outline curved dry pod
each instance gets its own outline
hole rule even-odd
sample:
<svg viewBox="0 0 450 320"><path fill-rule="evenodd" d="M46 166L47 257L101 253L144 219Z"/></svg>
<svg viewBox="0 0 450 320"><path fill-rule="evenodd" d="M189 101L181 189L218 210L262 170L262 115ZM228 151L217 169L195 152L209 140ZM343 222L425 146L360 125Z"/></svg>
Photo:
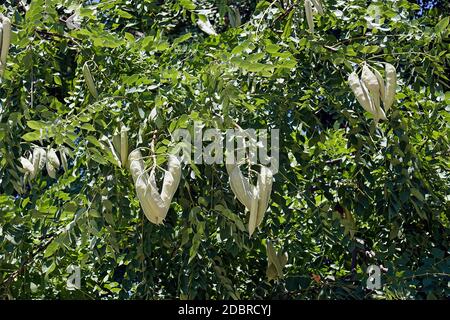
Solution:
<svg viewBox="0 0 450 320"><path fill-rule="evenodd" d="M323 14L324 12L324 10L320 0L311 0L314 6L317 10L317 11L319 14Z"/></svg>
<svg viewBox="0 0 450 320"><path fill-rule="evenodd" d="M359 79L356 73L352 72L348 77L348 81L349 85L361 106L368 112L375 116L376 115L376 111L373 105L373 103L369 95L368 89L366 87Z"/></svg>
<svg viewBox="0 0 450 320"><path fill-rule="evenodd" d="M48 174L51 178L56 178L56 172L59 168L60 166L60 162L58 158L54 149L51 149L47 151L47 156L46 167Z"/></svg>
<svg viewBox="0 0 450 320"><path fill-rule="evenodd" d="M385 103L385 84L384 80L382 76L378 70L374 68L372 68L375 75L377 79L379 85L380 97L383 102L383 106Z"/></svg>
<svg viewBox="0 0 450 320"><path fill-rule="evenodd" d="M397 78L396 71L394 66L388 63L385 63L386 84L385 95L385 100L384 105L386 112L390 109L394 102L395 98L397 82Z"/></svg>
<svg viewBox="0 0 450 320"><path fill-rule="evenodd" d="M142 155L139 149L135 149L137 150L134 150L129 154L128 159L129 169L133 179L133 180L135 184L137 180L141 175L145 175L144 176L143 180L146 181L148 180L148 176L145 172L144 174L145 167Z"/></svg>
<svg viewBox="0 0 450 320"><path fill-rule="evenodd" d="M135 187L138 198L144 213L144 214L150 222L157 224L159 224L159 222L154 212L154 208L152 208L152 205L147 194L148 190L148 185L143 179L139 178L138 179L135 184Z"/></svg>
<svg viewBox="0 0 450 320"><path fill-rule="evenodd" d="M35 168L35 173L36 173L44 168L46 164L47 160L47 154L45 150L41 147L35 147L33 151L33 164Z"/></svg>
<svg viewBox="0 0 450 320"><path fill-rule="evenodd" d="M0 30L0 55L1 53L2 48L2 44L3 40L2 42L3 36L3 27L1 27ZM1 61L0 63L1 65Z"/></svg>
<svg viewBox="0 0 450 320"><path fill-rule="evenodd" d="M362 73L361 78L362 82L365 84L369 91L369 92L374 99L374 102L376 97L379 105L380 88L378 80L375 74L371 71L367 65L364 65L362 69Z"/></svg>
<svg viewBox="0 0 450 320"><path fill-rule="evenodd" d="M262 223L265 213L267 210L268 205L272 189L272 184L273 174L270 168L265 166L261 166L260 173L258 177L258 183L257 181L259 191L258 212L256 226L258 226Z"/></svg>
<svg viewBox="0 0 450 320"><path fill-rule="evenodd" d="M161 195L162 200L170 205L170 202L178 187L181 177L181 164L179 160L176 156L169 155L167 169L164 176L163 185Z"/></svg>
<svg viewBox="0 0 450 320"><path fill-rule="evenodd" d="M274 265L279 277L282 277L283 275L282 268L274 247L273 246L270 240L267 240L267 252L268 258L270 263Z"/></svg>
<svg viewBox="0 0 450 320"><path fill-rule="evenodd" d="M239 201L250 211L252 199L252 190L249 183L248 179L243 176L240 168L236 165L228 165L226 166L230 179L230 185L233 192Z"/></svg>
<svg viewBox="0 0 450 320"><path fill-rule="evenodd" d="M121 135L118 129L116 128L112 136L112 142L113 146L116 151L116 153L119 153L121 148Z"/></svg>
<svg viewBox="0 0 450 320"><path fill-rule="evenodd" d="M120 140L120 152L121 162L122 166L126 166L126 164L128 156L128 128L124 126L121 127Z"/></svg>
<svg viewBox="0 0 450 320"><path fill-rule="evenodd" d="M47 153L47 163L50 163L55 169L59 169L60 167L60 161L57 155L55 150L53 149L49 149Z"/></svg>
<svg viewBox="0 0 450 320"><path fill-rule="evenodd" d="M250 211L249 222L248 226L249 236L251 237L255 230L257 225L258 212L258 208L259 192L258 187L252 186L251 205L249 211Z"/></svg>
<svg viewBox="0 0 450 320"><path fill-rule="evenodd" d="M11 36L11 23L10 19L4 16L3 16L2 20L3 20L2 38L1 39L2 43L0 55L0 76L2 76L6 67L7 56L8 56L10 44Z"/></svg>
<svg viewBox="0 0 450 320"><path fill-rule="evenodd" d="M165 218L170 207L171 201L178 187L181 177L181 165L178 159L174 156L169 156L168 165L168 169L165 174L163 183L162 194L160 194L156 184L155 169L151 170L150 175L147 175L144 170L144 165L140 151L136 150L132 152L128 158L131 173L135 182L135 185L139 200L146 216L152 223L161 224Z"/></svg>
<svg viewBox="0 0 450 320"><path fill-rule="evenodd" d="M61 160L61 164L65 172L66 171L68 170L68 163L65 149L63 148L59 150Z"/></svg>
<svg viewBox="0 0 450 320"><path fill-rule="evenodd" d="M145 216L146 216L149 221L156 224L160 223L154 214L154 210L147 194L148 190L148 184L149 176L145 171L145 167L141 152L138 149L131 152L128 157L129 169L132 176L134 182L137 195Z"/></svg>
<svg viewBox="0 0 450 320"><path fill-rule="evenodd" d="M369 91L369 94L372 99L373 105L375 109L375 113L374 118L377 123L379 119L386 120L386 117L380 103L380 85L376 75L371 71L367 65L363 65L362 72L361 81L365 84Z"/></svg>
<svg viewBox="0 0 450 320"><path fill-rule="evenodd" d="M23 168L26 172L30 173L31 176L35 176L34 175L35 170L33 165L31 161L23 157L20 157L19 159Z"/></svg>
<svg viewBox="0 0 450 320"><path fill-rule="evenodd" d="M305 0L304 3L305 12L306 18L308 24L309 30L312 33L314 33L314 27L313 14L312 5L310 0Z"/></svg>

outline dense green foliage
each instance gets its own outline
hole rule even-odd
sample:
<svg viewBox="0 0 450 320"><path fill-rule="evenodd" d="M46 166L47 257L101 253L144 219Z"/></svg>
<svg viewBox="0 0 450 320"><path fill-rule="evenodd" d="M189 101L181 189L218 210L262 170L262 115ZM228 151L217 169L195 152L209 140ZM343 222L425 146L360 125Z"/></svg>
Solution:
<svg viewBox="0 0 450 320"><path fill-rule="evenodd" d="M131 1L122 0L100 1L53 0L7 1L0 8L0 12L12 19L13 37L6 71L0 82L0 294L1 298L117 298L121 299L194 298L267 298L322 299L326 298L441 299L449 296L450 130L450 66L449 17L437 8L422 11L411 1L324 1L325 14L315 16L315 33L310 33L304 17L303 0L258 1L153 0ZM246 227L248 216L231 191L224 165L184 165L181 182L163 227L151 224L142 213L129 172L116 166L111 153L101 140L102 136L110 137L122 122L129 127L130 148L153 144L162 161L170 141L170 132L178 128L191 128L194 120L203 121L207 127L231 128L235 122L244 128L280 128L280 170L275 176L270 206L260 230L249 239ZM346 82L349 73L365 60L370 63L389 62L396 67L399 80L396 101L386 120L376 125L358 103ZM59 170L54 180L44 170L31 182L25 182L19 158L28 154L34 146L64 148L70 153L68 171ZM290 254L282 279L267 281L266 239L271 239L276 249ZM381 290L366 290L366 267L372 264L383 266ZM66 288L69 265L81 266L82 289L70 291ZM90 95L81 69L88 61L99 95L97 100ZM206 17L219 35L208 35L200 30L196 21ZM230 23L231 7L239 9L242 25L233 27Z"/></svg>

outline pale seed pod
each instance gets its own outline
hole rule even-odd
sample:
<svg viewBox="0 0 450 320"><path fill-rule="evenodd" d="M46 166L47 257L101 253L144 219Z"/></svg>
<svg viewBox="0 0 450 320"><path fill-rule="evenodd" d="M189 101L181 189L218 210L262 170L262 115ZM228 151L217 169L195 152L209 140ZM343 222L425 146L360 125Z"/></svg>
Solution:
<svg viewBox="0 0 450 320"><path fill-rule="evenodd" d="M168 211L169 207L165 202L162 198L158 188L156 184L155 171L153 168L150 173L150 177L149 180L147 194L148 192L148 198L152 209L152 213L159 224L164 220Z"/></svg>
<svg viewBox="0 0 450 320"><path fill-rule="evenodd" d="M382 76L378 70L374 68L372 68L375 75L377 79L379 85L380 93L380 97L383 102L383 106L385 103L385 84L384 80Z"/></svg>
<svg viewBox="0 0 450 320"><path fill-rule="evenodd" d="M168 168L164 175L163 186L161 196L162 200L164 201L166 205L170 205L171 200L173 197L178 187L181 177L181 164L178 158L173 155L169 155L168 162Z"/></svg>
<svg viewBox="0 0 450 320"><path fill-rule="evenodd" d="M376 124L380 119L383 120L387 120L387 118L384 111L379 104L377 107L376 105L376 115L374 117Z"/></svg>
<svg viewBox="0 0 450 320"><path fill-rule="evenodd" d="M49 149L47 153L47 163L50 163L56 170L60 168L60 162L58 157L54 149Z"/></svg>
<svg viewBox="0 0 450 320"><path fill-rule="evenodd" d="M240 13L238 9L234 7L231 7L229 12L228 13L230 24L233 28L239 27L241 24L241 18Z"/></svg>
<svg viewBox="0 0 450 320"><path fill-rule="evenodd" d="M117 153L116 150L113 145L110 139L108 139L105 135L104 137L103 135L102 140L107 142L112 155L114 160L116 161L116 164L120 167L122 167L122 164L120 158Z"/></svg>
<svg viewBox="0 0 450 320"><path fill-rule="evenodd" d="M282 268L274 247L273 246L270 240L267 240L267 253L270 264L271 263L274 265L279 277L282 277L283 275Z"/></svg>
<svg viewBox="0 0 450 320"><path fill-rule="evenodd" d="M35 170L33 165L31 161L23 157L20 157L19 159L24 170L30 174L31 177L31 175L35 176L34 175Z"/></svg>
<svg viewBox="0 0 450 320"><path fill-rule="evenodd" d="M1 25L0 30L0 53L1 55L2 46L3 32L3 28ZM1 66L1 61L0 64Z"/></svg>
<svg viewBox="0 0 450 320"><path fill-rule="evenodd" d="M369 90L369 94L372 100L375 109L375 113L374 118L377 123L379 119L386 120L385 114L381 107L380 102L380 87L379 82L375 74L371 71L367 65L364 65L362 69L362 74L361 79L368 89Z"/></svg>
<svg viewBox="0 0 450 320"><path fill-rule="evenodd" d="M286 252L283 254L277 254L278 258L281 268L284 268L288 261L288 253Z"/></svg>
<svg viewBox="0 0 450 320"><path fill-rule="evenodd" d="M59 154L60 152L61 164L63 168L65 172L66 171L68 170L68 165L66 153L64 148L62 148L61 150L60 148Z"/></svg>
<svg viewBox="0 0 450 320"><path fill-rule="evenodd" d="M359 79L356 73L352 72L349 76L348 81L349 85L361 106L368 112L375 116L376 114L375 107L374 109L373 103L370 98L368 91L365 85Z"/></svg>
<svg viewBox="0 0 450 320"><path fill-rule="evenodd" d="M317 10L317 11L319 14L323 14L324 12L324 10L320 0L311 0L314 6Z"/></svg>
<svg viewBox="0 0 450 320"><path fill-rule="evenodd" d="M361 79L366 86L369 90L370 94L373 96L379 96L379 92L380 90L378 81L375 75L369 68L367 65L363 65Z"/></svg>
<svg viewBox="0 0 450 320"><path fill-rule="evenodd" d="M83 66L82 70L83 72L84 77L89 90L92 96L96 99L98 98L98 92L95 85L91 72L88 66L87 61Z"/></svg>
<svg viewBox="0 0 450 320"><path fill-rule="evenodd" d="M128 129L124 126L123 125L121 129L120 140L120 153L122 166L126 166L126 164L128 156Z"/></svg>
<svg viewBox="0 0 450 320"><path fill-rule="evenodd" d="M36 173L44 168L47 161L47 154L45 150L41 147L35 147L33 151L33 164L35 168Z"/></svg>
<svg viewBox="0 0 450 320"><path fill-rule="evenodd" d="M145 216L146 216L149 221L155 224L159 223L152 211L151 205L149 201L149 198L146 194L148 190L148 175L145 171L144 161L142 159L142 154L138 149L133 151L129 154L128 161L130 171L134 182L137 195Z"/></svg>
<svg viewBox="0 0 450 320"><path fill-rule="evenodd" d="M11 23L10 19L4 16L3 17L3 22L2 41L2 45L0 55L0 76L2 76L6 68L6 64L7 58L9 51L11 36Z"/></svg>
<svg viewBox="0 0 450 320"><path fill-rule="evenodd" d="M47 151L47 158L46 167L48 174L51 178L56 178L56 172L59 168L60 166L60 162L54 149L51 149Z"/></svg>
<svg viewBox="0 0 450 320"><path fill-rule="evenodd" d="M137 195L144 213L144 214L149 221L155 224L160 224L160 222L156 214L155 213L155 208L152 207L152 203L148 194L148 185L143 179L139 178L135 185Z"/></svg>
<svg viewBox="0 0 450 320"><path fill-rule="evenodd" d="M134 183L136 183L138 178L142 175L144 174L143 180L148 182L148 174L144 173L145 167L142 155L139 149L136 149L129 154L128 159L129 169L133 179Z"/></svg>
<svg viewBox="0 0 450 320"><path fill-rule="evenodd" d="M139 200L146 216L152 223L161 224L165 218L170 207L170 204L179 184L181 177L181 165L178 159L170 154L168 162L168 168L165 174L163 183L162 194L160 194L156 183L154 168L151 170L150 175L147 175L144 170L144 164L142 160L142 156L139 150L132 151L128 158L130 169L135 185Z"/></svg>
<svg viewBox="0 0 450 320"><path fill-rule="evenodd" d="M250 213L249 220L248 229L249 233L249 237L251 237L255 230L257 225L258 212L258 208L259 192L258 187L252 187L251 205L249 209Z"/></svg>
<svg viewBox="0 0 450 320"><path fill-rule="evenodd" d="M112 140L113 146L116 151L116 153L120 153L121 145L121 135L118 129L116 128L114 131L112 138Z"/></svg>
<svg viewBox="0 0 450 320"><path fill-rule="evenodd" d="M50 177L52 178L56 178L56 171L54 167L49 163L51 162L47 162L46 165L47 172Z"/></svg>
<svg viewBox="0 0 450 320"><path fill-rule="evenodd" d="M163 220L164 220L170 207L170 204L179 184L181 176L181 165L177 157L169 155L168 163L168 167L165 173L163 181L163 185L162 190L160 195L155 179L155 173L154 168L151 172L149 182L151 198L154 203L156 210L157 216L161 224Z"/></svg>
<svg viewBox="0 0 450 320"><path fill-rule="evenodd" d="M397 78L396 71L394 66L388 63L385 64L386 84L385 95L385 100L384 107L386 112L390 109L394 102L395 98L397 82Z"/></svg>
<svg viewBox="0 0 450 320"><path fill-rule="evenodd" d="M266 271L266 275L269 281L274 280L278 278L278 274L276 269L274 265L275 264L269 263L267 268Z"/></svg>
<svg viewBox="0 0 450 320"><path fill-rule="evenodd" d="M305 13L309 29L310 33L314 33L314 29L313 12L312 5L310 0L306 0L304 1Z"/></svg>
<svg viewBox="0 0 450 320"><path fill-rule="evenodd" d="M248 179L243 176L241 171L237 165L228 165L226 166L230 179L230 185L233 192L237 198L246 208L250 210L251 206L252 196L252 191Z"/></svg>
<svg viewBox="0 0 450 320"><path fill-rule="evenodd" d="M268 206L269 201L272 188L272 182L273 174L270 168L265 166L261 166L260 173L258 176L258 181L257 183L259 191L258 212L256 224L257 228L262 222Z"/></svg>
<svg viewBox="0 0 450 320"><path fill-rule="evenodd" d="M209 35L217 35L217 34L213 27L208 19L209 18L204 17L205 20L199 19L197 20L197 24L202 31Z"/></svg>

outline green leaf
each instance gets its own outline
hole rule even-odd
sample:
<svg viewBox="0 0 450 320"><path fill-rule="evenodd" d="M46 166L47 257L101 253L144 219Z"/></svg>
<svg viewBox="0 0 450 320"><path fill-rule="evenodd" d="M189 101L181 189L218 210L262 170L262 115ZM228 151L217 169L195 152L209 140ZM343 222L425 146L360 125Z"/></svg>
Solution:
<svg viewBox="0 0 450 320"><path fill-rule="evenodd" d="M53 240L47 247L44 252L44 258L46 258L51 256L58 250L59 246L59 244L55 241Z"/></svg>
<svg viewBox="0 0 450 320"><path fill-rule="evenodd" d="M189 10L193 10L197 7L196 6L191 0L179 0L179 2L185 9Z"/></svg>
<svg viewBox="0 0 450 320"><path fill-rule="evenodd" d="M39 121L29 120L31 121L27 121L27 126L34 130L37 130L44 129L49 125L43 122Z"/></svg>
<svg viewBox="0 0 450 320"><path fill-rule="evenodd" d="M34 131L36 132L31 132L27 133L22 136L22 139L26 141L36 141L41 139L41 136L40 132L38 132Z"/></svg>
<svg viewBox="0 0 450 320"><path fill-rule="evenodd" d="M450 17L448 16L442 19L436 24L435 28L435 32L439 34L444 32L449 24L449 21Z"/></svg>

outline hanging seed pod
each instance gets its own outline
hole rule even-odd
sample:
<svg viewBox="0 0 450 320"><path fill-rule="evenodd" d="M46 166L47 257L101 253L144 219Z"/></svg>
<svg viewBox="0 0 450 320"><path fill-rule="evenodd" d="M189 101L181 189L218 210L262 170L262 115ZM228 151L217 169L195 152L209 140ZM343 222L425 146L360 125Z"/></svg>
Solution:
<svg viewBox="0 0 450 320"><path fill-rule="evenodd" d="M262 223L264 215L267 209L272 187L272 172L270 168L261 165L261 170L257 178L257 185L255 186L251 185L248 178L244 177L240 169L237 165L226 165L227 171L230 177L230 186L237 199L243 204L250 213L248 228L250 236L253 234L255 229Z"/></svg>
<svg viewBox="0 0 450 320"><path fill-rule="evenodd" d="M258 179L259 198L258 205L258 214L256 224L257 227L262 223L265 213L267 210L268 205L272 188L272 182L273 174L271 169L265 166L261 166L261 170Z"/></svg>
<svg viewBox="0 0 450 320"><path fill-rule="evenodd" d="M47 161L47 157L46 152L43 148L39 147L35 147L33 151L33 158L32 156L33 161L33 165L35 169L35 175L45 167Z"/></svg>
<svg viewBox="0 0 450 320"><path fill-rule="evenodd" d="M68 164L66 154L66 152L64 148L62 148L61 150L60 148L59 154L60 152L61 164L63 168L65 172L66 171L68 170Z"/></svg>
<svg viewBox="0 0 450 320"><path fill-rule="evenodd" d="M375 101L376 100L378 100L378 106L379 104L380 87L378 81L375 75L369 68L367 65L363 65L361 79L368 89L370 94L374 100L375 104L375 106L377 105Z"/></svg>
<svg viewBox="0 0 450 320"><path fill-rule="evenodd" d="M19 159L24 170L30 174L30 175L34 175L34 167L31 161L23 157L20 157Z"/></svg>
<svg viewBox="0 0 450 320"><path fill-rule="evenodd" d="M134 183L136 183L138 179L142 174L143 176L142 180L144 181L148 181L148 174L143 171L145 171L145 167L142 155L139 149L136 149L129 154L128 159L129 169L133 179Z"/></svg>
<svg viewBox="0 0 450 320"><path fill-rule="evenodd" d="M121 135L117 127L114 131L112 138L112 140L113 146L116 151L116 153L120 153L121 145Z"/></svg>
<svg viewBox="0 0 450 320"><path fill-rule="evenodd" d="M375 109L375 113L374 117L377 124L380 119L386 120L385 114L381 107L380 102L380 87L379 82L375 74L371 71L367 65L364 65L362 69L362 74L361 79L368 89L369 90L369 94L373 103Z"/></svg>
<svg viewBox="0 0 450 320"><path fill-rule="evenodd" d="M380 97L383 103L384 106L385 104L385 84L384 80L382 76L378 70L374 68L372 68L373 72L375 75L377 79L379 85L380 93Z"/></svg>
<svg viewBox="0 0 450 320"><path fill-rule="evenodd" d="M148 190L148 183L149 177L145 170L144 162L142 159L142 154L138 149L131 152L128 157L129 169L135 184L135 187L138 198L144 213L144 214L150 222L157 224L159 223L154 214L152 210L151 204L149 198L146 194Z"/></svg>
<svg viewBox="0 0 450 320"><path fill-rule="evenodd" d="M3 76L3 74L6 68L6 64L7 58L9 51L11 36L11 23L10 19L4 16L2 18L3 22L2 26L3 26L2 36L1 41L2 39L2 43L0 55L0 76Z"/></svg>
<svg viewBox="0 0 450 320"><path fill-rule="evenodd" d="M230 179L230 185L233 192L239 201L250 211L251 206L252 196L252 190L249 183L248 179L243 176L241 171L238 166L234 165L228 165L226 166Z"/></svg>
<svg viewBox="0 0 450 320"><path fill-rule="evenodd" d="M127 159L130 165L130 171L135 182L136 191L145 215L152 223L161 224L165 218L170 207L170 204L179 184L181 176L181 165L178 159L174 156L169 156L168 164L168 168L165 174L163 184L162 193L160 194L156 184L155 169L151 170L150 175L147 175L144 170L144 164L142 160L142 156L139 150L132 151Z"/></svg>
<svg viewBox="0 0 450 320"><path fill-rule="evenodd" d="M251 237L255 230L257 225L258 212L258 208L259 192L258 187L252 187L251 201L250 212L248 228L249 233L249 237Z"/></svg>
<svg viewBox="0 0 450 320"><path fill-rule="evenodd" d="M306 18L308 24L309 30L312 33L314 33L314 27L313 14L312 5L310 0L305 0L304 3L305 12Z"/></svg>
<svg viewBox="0 0 450 320"><path fill-rule="evenodd" d="M115 160L115 164L120 167L122 167L122 164L120 158L117 153L115 148L114 147L114 146L110 139L109 140L106 136L102 136L101 141L105 141L107 143L113 158ZM120 148L119 149L120 151Z"/></svg>
<svg viewBox="0 0 450 320"><path fill-rule="evenodd" d="M181 164L177 157L173 155L169 155L168 162L168 168L165 174L164 178L162 191L161 196L162 200L170 205L171 200L177 189L181 178Z"/></svg>
<svg viewBox="0 0 450 320"><path fill-rule="evenodd" d="M322 4L320 0L311 0L314 6L319 14L323 14L324 12L324 10Z"/></svg>
<svg viewBox="0 0 450 320"><path fill-rule="evenodd" d="M51 178L56 178L56 173L60 166L60 162L54 149L51 149L47 151L47 158L46 167L48 174Z"/></svg>
<svg viewBox="0 0 450 320"><path fill-rule="evenodd" d="M394 66L386 62L385 67L386 81L385 98L384 107L386 111L386 112L390 109L394 102L395 98L397 82L397 78L396 71Z"/></svg>
<svg viewBox="0 0 450 320"><path fill-rule="evenodd" d="M122 166L126 166L126 164L128 156L128 128L127 128L124 126L121 127L120 142L120 153Z"/></svg>
<svg viewBox="0 0 450 320"><path fill-rule="evenodd" d="M201 19L200 17L197 21L197 24L202 31L209 35L217 35L216 31L215 30L208 19L204 16L203 15Z"/></svg>
<svg viewBox="0 0 450 320"><path fill-rule="evenodd" d="M288 261L288 253L286 252L282 254L281 253L277 254L280 265L282 269L285 267Z"/></svg>
<svg viewBox="0 0 450 320"><path fill-rule="evenodd" d="M2 45L3 39L2 41L3 37L3 26L0 26L0 54L1 56ZM1 66L1 61L0 64Z"/></svg>
<svg viewBox="0 0 450 320"><path fill-rule="evenodd" d="M365 85L359 79L356 73L352 72L349 76L348 81L349 85L361 106L368 112L375 116L376 115L376 111L371 100L367 89Z"/></svg>
<svg viewBox="0 0 450 320"><path fill-rule="evenodd" d="M164 176L163 185L161 195L159 192L158 188L156 184L155 174L155 170L153 169L150 174L149 183L149 187L148 191L150 196L150 201L154 210L154 215L159 225L165 218L170 207L171 201L178 187L180 181L181 175L181 165L178 159L174 156L170 155L168 162L168 168Z"/></svg>
<svg viewBox="0 0 450 320"><path fill-rule="evenodd" d="M240 26L241 24L241 18L240 13L238 9L234 7L230 7L228 11L228 15L231 27L235 28Z"/></svg>
<svg viewBox="0 0 450 320"><path fill-rule="evenodd" d="M267 253L270 264L271 263L274 265L279 277L282 277L283 275L282 268L274 247L273 246L270 240L267 240Z"/></svg>
<svg viewBox="0 0 450 320"><path fill-rule="evenodd" d="M83 66L82 70L83 72L84 77L90 93L96 100L98 97L98 93L90 70L87 61Z"/></svg>
<svg viewBox="0 0 450 320"><path fill-rule="evenodd" d="M58 157L54 149L50 149L47 153L47 163L50 163L55 169L59 169L60 167L60 162Z"/></svg>

